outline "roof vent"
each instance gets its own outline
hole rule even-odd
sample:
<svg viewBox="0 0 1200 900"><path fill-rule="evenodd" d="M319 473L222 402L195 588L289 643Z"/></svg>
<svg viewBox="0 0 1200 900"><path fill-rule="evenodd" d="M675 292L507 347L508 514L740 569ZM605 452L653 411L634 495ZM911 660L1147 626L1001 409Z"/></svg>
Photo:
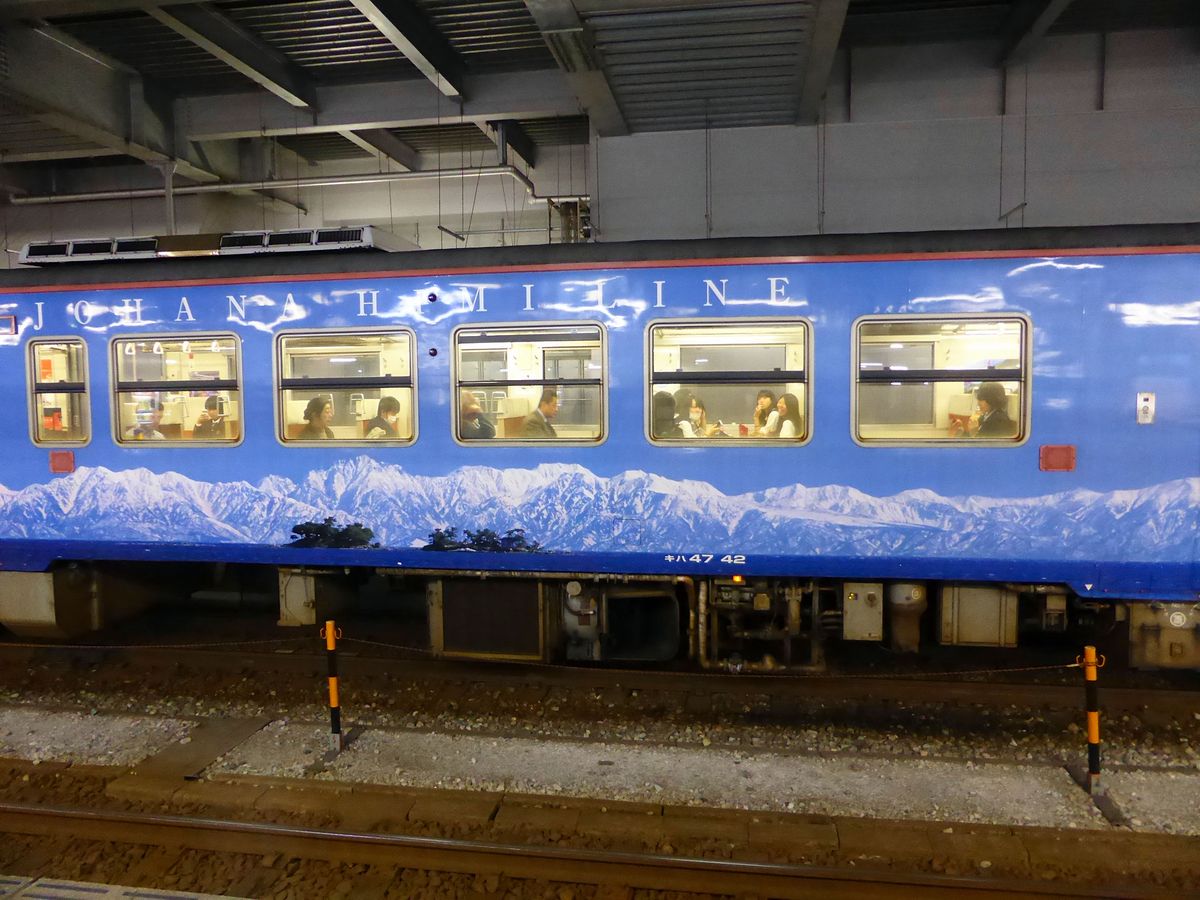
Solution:
<svg viewBox="0 0 1200 900"><path fill-rule="evenodd" d="M268 248L281 247L294 247L302 245L309 245L313 243L313 233L310 229L301 231L293 231L269 233L267 237L267 244Z"/></svg>
<svg viewBox="0 0 1200 900"><path fill-rule="evenodd" d="M237 248L262 248L267 233L259 232L250 232L246 233L238 232L237 233L225 234L221 236L219 246L221 250Z"/></svg>
<svg viewBox="0 0 1200 900"><path fill-rule="evenodd" d="M357 242L363 240L363 228L342 228L340 229L323 229L318 231L316 241L317 245L325 245L339 243Z"/></svg>
<svg viewBox="0 0 1200 900"><path fill-rule="evenodd" d="M93 255L110 255L113 250L113 239L100 240L71 241L70 256Z"/></svg>
<svg viewBox="0 0 1200 900"><path fill-rule="evenodd" d="M240 255L321 251L372 250L392 252L418 248L414 244L369 225L321 229L298 229L276 232L234 232L230 233L106 239L82 239L75 241L31 243L22 250L19 260L21 264L38 265L76 261L85 262L200 256Z"/></svg>
<svg viewBox="0 0 1200 900"><path fill-rule="evenodd" d="M117 240L115 251L117 255L129 253L152 253L156 252L158 244L158 239L154 237L147 238L126 238Z"/></svg>
<svg viewBox="0 0 1200 900"><path fill-rule="evenodd" d="M66 257L69 252L69 243L65 242L28 244L20 256L23 263L26 258L39 260Z"/></svg>

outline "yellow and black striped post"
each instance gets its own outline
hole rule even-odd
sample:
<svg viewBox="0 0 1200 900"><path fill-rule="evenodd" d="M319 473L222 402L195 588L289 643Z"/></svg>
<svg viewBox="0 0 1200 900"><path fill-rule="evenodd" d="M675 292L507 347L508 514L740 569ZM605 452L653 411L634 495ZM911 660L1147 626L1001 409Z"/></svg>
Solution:
<svg viewBox="0 0 1200 900"><path fill-rule="evenodd" d="M1104 657L1098 659L1095 646L1085 646L1082 662L1085 678L1088 754L1087 790L1092 794L1102 794L1103 790L1100 779L1101 768L1100 761L1100 737L1098 691L1098 668L1104 665Z"/></svg>
<svg viewBox="0 0 1200 900"><path fill-rule="evenodd" d="M321 635L325 638L327 654L329 703L331 730L331 747L334 752L340 752L343 740L341 726L338 681L337 652L337 639L340 635L333 620L327 620Z"/></svg>

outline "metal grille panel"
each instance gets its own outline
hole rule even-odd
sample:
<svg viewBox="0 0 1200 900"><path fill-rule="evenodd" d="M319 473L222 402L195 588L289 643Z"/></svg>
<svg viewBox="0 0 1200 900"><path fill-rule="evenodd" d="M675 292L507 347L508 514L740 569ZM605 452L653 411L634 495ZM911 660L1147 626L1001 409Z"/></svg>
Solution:
<svg viewBox="0 0 1200 900"><path fill-rule="evenodd" d="M444 35L470 68L477 71L510 68L552 67L554 62L532 16L522 0L420 0L419 5L437 29Z"/></svg>
<svg viewBox="0 0 1200 900"><path fill-rule="evenodd" d="M234 0L217 4L222 13L290 58L293 62L310 71L319 80L386 76L397 77L418 77L419 73L390 41L382 34L352 5L344 0L289 0L273 3Z"/></svg>
<svg viewBox="0 0 1200 900"><path fill-rule="evenodd" d="M460 123L456 122L451 124L395 129L392 133L421 153L447 153L472 152L493 149L495 146L479 127L471 123Z"/></svg>
<svg viewBox="0 0 1200 900"><path fill-rule="evenodd" d="M366 158L372 156L366 150L336 133L320 133L310 134L306 133L279 137L279 144L292 151L302 158L314 163L337 160L356 159Z"/></svg>
<svg viewBox="0 0 1200 900"><path fill-rule="evenodd" d="M143 13L134 13L59 20L54 23L66 33L130 66L169 92L182 95L260 90L256 84L175 32Z"/></svg>
<svg viewBox="0 0 1200 900"><path fill-rule="evenodd" d="M617 102L634 131L788 123L795 121L799 80L799 67L809 44L813 4L807 0L744 0L739 3L653 10L653 5L634 12L607 12L599 5L586 17Z"/></svg>

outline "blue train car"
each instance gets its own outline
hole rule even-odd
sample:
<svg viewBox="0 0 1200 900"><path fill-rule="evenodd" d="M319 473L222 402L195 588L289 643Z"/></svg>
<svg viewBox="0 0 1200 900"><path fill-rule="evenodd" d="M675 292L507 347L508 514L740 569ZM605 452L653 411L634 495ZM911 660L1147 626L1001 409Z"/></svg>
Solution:
<svg viewBox="0 0 1200 900"><path fill-rule="evenodd" d="M546 263L511 254L451 268L444 255L294 264L246 261L218 269L80 270L16 275L0 286L0 403L14 414L0 440L0 621L21 634L76 632L121 614L124 593L103 586L105 571L196 564L277 569L283 622L311 622L325 604L351 603L361 573L425 592L432 648L446 654L590 660L695 658L700 664L760 669L818 662L827 640L882 642L907 652L923 644L1014 647L1027 635L1126 622L1134 665L1200 667L1200 372L1200 254L1192 247L809 256L766 251L715 258L633 258L576 256Z"/></svg>

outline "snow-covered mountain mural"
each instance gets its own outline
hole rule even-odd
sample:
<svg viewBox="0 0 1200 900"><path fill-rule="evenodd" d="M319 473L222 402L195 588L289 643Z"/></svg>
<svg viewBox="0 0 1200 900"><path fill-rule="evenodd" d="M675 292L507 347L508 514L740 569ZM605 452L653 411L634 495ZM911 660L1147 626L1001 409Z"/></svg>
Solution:
<svg viewBox="0 0 1200 900"><path fill-rule="evenodd" d="M925 489L877 498L848 487L797 485L729 496L705 482L672 480L636 470L605 478L577 465L541 465L532 469L462 468L443 476L419 476L364 455L310 473L299 483L274 475L254 485L243 481L207 483L173 473L83 467L71 475L16 491L0 488L0 538L215 542L283 544L295 523L327 517L367 524L385 547L418 547L435 527L505 530L519 527L550 551L667 551L679 548L788 555L901 556L978 556L994 558L1190 560L1193 556L1200 478L1178 479L1147 488L1103 493L1079 490L1030 498L943 497Z"/></svg>

